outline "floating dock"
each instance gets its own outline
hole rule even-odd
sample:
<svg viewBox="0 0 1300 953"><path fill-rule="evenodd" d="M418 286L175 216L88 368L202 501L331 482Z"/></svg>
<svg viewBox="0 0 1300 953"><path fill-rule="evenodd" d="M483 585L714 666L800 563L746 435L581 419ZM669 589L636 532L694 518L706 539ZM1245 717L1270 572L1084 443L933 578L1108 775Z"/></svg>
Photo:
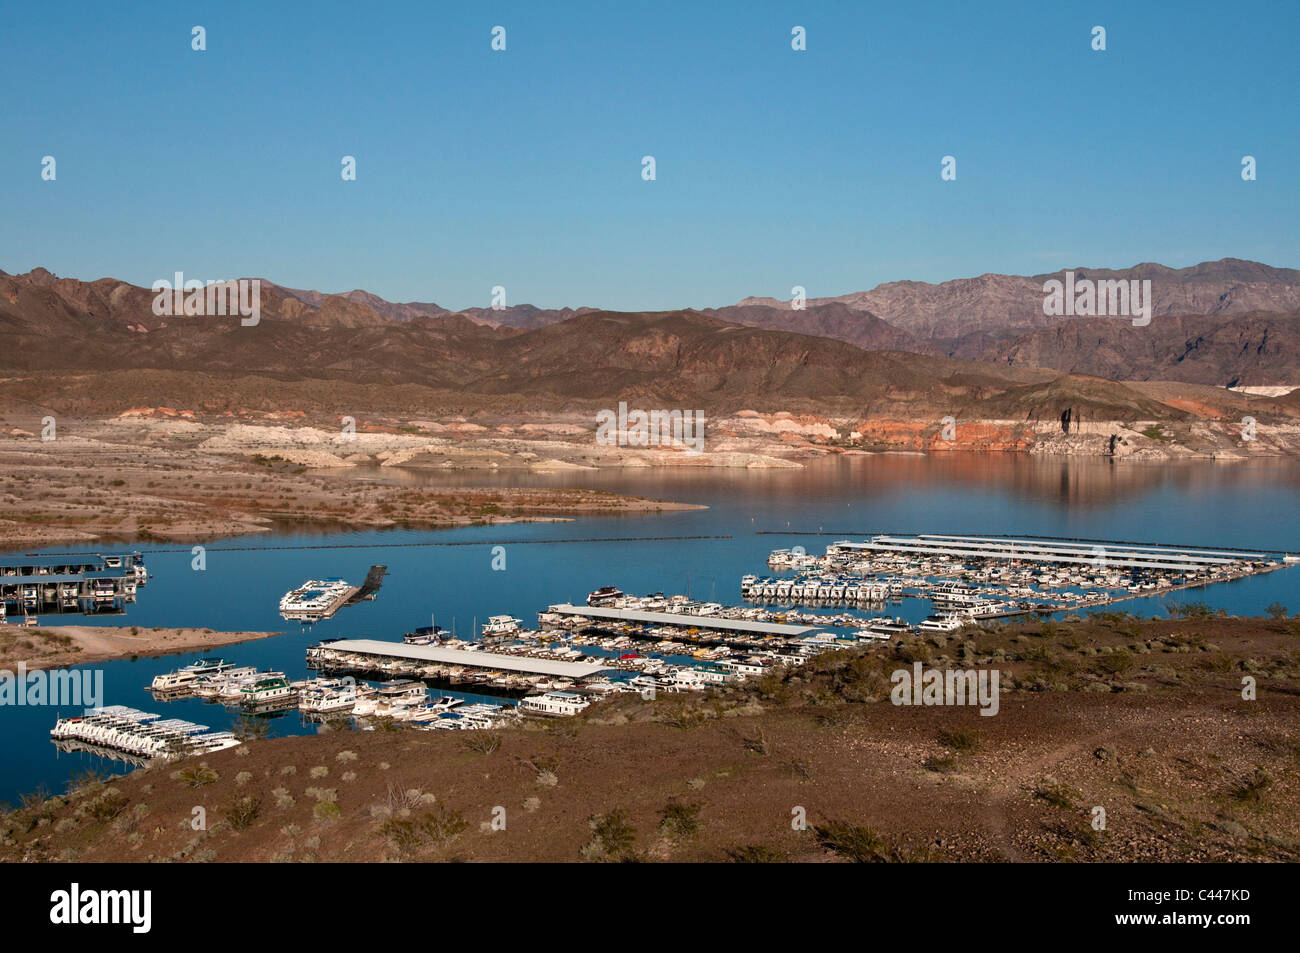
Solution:
<svg viewBox="0 0 1300 953"><path fill-rule="evenodd" d="M6 609L0 616L51 614L122 614L126 603L134 602L138 588L147 584L148 576L141 553L135 552L125 554L72 558L67 556L45 557L27 557L26 562L0 562L0 604Z"/></svg>
<svg viewBox="0 0 1300 953"><path fill-rule="evenodd" d="M1104 606L1136 598L1160 596L1180 590L1227 582L1288 567L1297 562L1290 554L1239 549L1039 537L973 536L946 534L876 534L861 542L842 540L829 544L823 558L792 550L774 550L768 565L795 569L795 579L743 577L742 594L746 597L802 605L825 600L826 595L852 602L852 594L888 585L889 595L930 599L939 615L964 619L991 619L1030 613L1049 613Z"/></svg>
<svg viewBox="0 0 1300 953"><path fill-rule="evenodd" d="M241 744L230 732L211 732L208 727L179 719L162 719L160 715L118 705L91 709L82 716L58 719L50 734L54 743L68 745L75 743L111 749L132 757L148 760L159 758L168 759L185 755L216 751Z"/></svg>
<svg viewBox="0 0 1300 953"><path fill-rule="evenodd" d="M287 593L280 601L280 614L286 620L310 623L332 618L340 609L365 601L373 601L377 596L387 569L385 565L374 565L370 569L362 586L353 586L340 579L311 579L298 588Z"/></svg>
<svg viewBox="0 0 1300 953"><path fill-rule="evenodd" d="M372 601L376 599L388 568L384 565L372 565L362 585L347 601L344 605L349 606L362 601Z"/></svg>
<svg viewBox="0 0 1300 953"><path fill-rule="evenodd" d="M864 542L840 541L832 545L839 551L875 551L889 553L1052 563L1078 565L1167 570L1189 573L1272 562L1266 554L1225 550L1189 549L1158 545L1114 545L1022 538L980 537L931 534L914 536L875 536Z"/></svg>

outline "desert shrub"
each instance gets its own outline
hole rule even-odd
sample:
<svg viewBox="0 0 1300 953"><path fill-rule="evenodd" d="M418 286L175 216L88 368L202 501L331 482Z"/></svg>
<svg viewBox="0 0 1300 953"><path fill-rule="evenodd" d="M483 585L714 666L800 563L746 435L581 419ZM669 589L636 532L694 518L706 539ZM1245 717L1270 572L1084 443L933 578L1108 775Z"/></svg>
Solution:
<svg viewBox="0 0 1300 953"><path fill-rule="evenodd" d="M1044 777L1036 786L1034 792L1035 797L1045 801L1052 806L1063 809L1073 809L1076 800L1079 796L1078 792L1051 777Z"/></svg>
<svg viewBox="0 0 1300 953"><path fill-rule="evenodd" d="M959 727L941 732L940 741L955 752L963 754L971 753L978 749L980 741L978 732L973 729L964 727Z"/></svg>
<svg viewBox="0 0 1300 953"><path fill-rule="evenodd" d="M219 773L204 762L197 765L190 765L172 772L171 778L191 788L197 788L213 783L219 779Z"/></svg>
<svg viewBox="0 0 1300 953"><path fill-rule="evenodd" d="M699 816L702 806L697 803L688 803L674 799L669 801L660 814L661 818L660 829L666 835L675 839L686 839L697 833L700 825Z"/></svg>
<svg viewBox="0 0 1300 953"><path fill-rule="evenodd" d="M592 832L592 838L582 850L583 857L590 860L619 861L636 859L635 849L636 833L634 828L630 823L624 810L619 808L605 814L592 816L589 821Z"/></svg>
<svg viewBox="0 0 1300 953"><path fill-rule="evenodd" d="M1132 670L1136 663L1134 656L1126 650L1119 650L1107 655L1101 656L1097 664L1103 671L1116 676L1124 675Z"/></svg>
<svg viewBox="0 0 1300 953"><path fill-rule="evenodd" d="M483 755L488 755L496 751L502 743L502 735L488 732L475 731L469 733L469 737L461 745L468 750Z"/></svg>
<svg viewBox="0 0 1300 953"><path fill-rule="evenodd" d="M381 825L380 830L393 846L404 853L410 853L426 845L439 846L451 840L468 828L469 824L460 813L449 809L443 804L433 810L426 812L419 818L390 818Z"/></svg>
<svg viewBox="0 0 1300 953"><path fill-rule="evenodd" d="M885 838L868 827L834 821L813 827L815 835L821 846L846 859L856 863L890 862L901 859Z"/></svg>
<svg viewBox="0 0 1300 953"><path fill-rule="evenodd" d="M128 799L116 789L111 787L106 789L88 804L87 811L90 817L98 823L105 823L114 819L127 807Z"/></svg>
<svg viewBox="0 0 1300 953"><path fill-rule="evenodd" d="M704 723L707 717L704 711L695 706L692 700L684 699L675 701L664 707L660 719L664 723L683 730L690 730L698 727Z"/></svg>
<svg viewBox="0 0 1300 953"><path fill-rule="evenodd" d="M97 791L110 777L107 773L90 769L86 769L71 776L67 784L67 794L77 796Z"/></svg>
<svg viewBox="0 0 1300 953"><path fill-rule="evenodd" d="M1252 775L1231 785L1228 795L1234 800L1245 804L1256 805L1261 803L1265 793L1274 783L1272 778L1262 769L1256 768Z"/></svg>
<svg viewBox="0 0 1300 953"><path fill-rule="evenodd" d="M245 796L234 801L224 809L223 814L232 829L237 831L246 829L254 823L260 814L261 804L260 798L253 796Z"/></svg>
<svg viewBox="0 0 1300 953"><path fill-rule="evenodd" d="M1171 601L1166 604L1166 608L1171 618L1180 618L1193 620L1210 619L1222 613L1216 609L1204 601L1193 601L1182 603Z"/></svg>

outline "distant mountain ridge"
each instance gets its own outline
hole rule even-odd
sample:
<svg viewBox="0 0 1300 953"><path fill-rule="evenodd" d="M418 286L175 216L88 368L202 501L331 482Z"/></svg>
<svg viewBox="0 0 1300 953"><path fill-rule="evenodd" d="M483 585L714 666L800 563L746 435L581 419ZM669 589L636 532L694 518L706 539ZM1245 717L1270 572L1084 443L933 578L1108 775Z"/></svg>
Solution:
<svg viewBox="0 0 1300 953"><path fill-rule="evenodd" d="M938 419L949 412L967 417L1037 414L1053 422L1066 406L1094 418L1180 419L1183 412L1110 381L1068 377L1038 368L999 366L899 351L867 350L822 336L743 326L695 311L632 313L590 311L532 330L479 324L463 313L425 315L402 321L386 319L349 296L299 297L276 285L263 287L262 318L256 326L241 326L239 317L165 317L152 314L153 291L110 279L82 283L40 272L0 278L0 377L56 375L74 389L79 374L117 382L101 393L89 391L85 406L118 409L148 403L163 380L168 400L210 412L265 402L268 394L324 393L380 393L379 400L397 400L413 386L462 413L489 407L532 411L615 406L619 399L650 407L687 407L712 412L748 409Z"/></svg>
<svg viewBox="0 0 1300 953"><path fill-rule="evenodd" d="M1077 278L1151 280L1154 321L1140 329L1119 318L1050 317L1043 314L1043 283L1061 272L1031 276L987 275L938 283L899 281L840 296L809 299L801 310L771 298L746 298L734 305L695 312L732 324L841 341L867 351L905 352L1018 367L1040 367L1119 380L1165 380L1218 385L1276 385L1300 383L1300 272L1233 258L1177 269L1147 262L1128 269L1073 269ZM396 303L360 289L338 294L289 288L262 278L262 313L267 319L318 328L369 329L404 339L403 326L434 335L508 337L603 312L590 307L546 309L527 304L453 311L431 302ZM0 272L0 321L38 313L52 329L102 321L101 330L123 325L140 334L161 330L168 320L152 314L153 291L109 278L88 282L60 278L40 267L20 276Z"/></svg>
<svg viewBox="0 0 1300 953"><path fill-rule="evenodd" d="M1032 276L989 274L934 284L916 281L898 281L881 284L870 290L807 300L807 308L838 302L855 311L867 312L920 339L958 339L975 332L993 332L1050 326L1069 320L1043 314L1043 283L1071 269L1079 279L1151 279L1155 316L1199 314L1231 314L1255 311L1300 312L1300 270L1277 268L1256 262L1228 258L1180 269L1147 262L1127 269L1073 268ZM746 297L733 308L769 307L792 311L788 302Z"/></svg>

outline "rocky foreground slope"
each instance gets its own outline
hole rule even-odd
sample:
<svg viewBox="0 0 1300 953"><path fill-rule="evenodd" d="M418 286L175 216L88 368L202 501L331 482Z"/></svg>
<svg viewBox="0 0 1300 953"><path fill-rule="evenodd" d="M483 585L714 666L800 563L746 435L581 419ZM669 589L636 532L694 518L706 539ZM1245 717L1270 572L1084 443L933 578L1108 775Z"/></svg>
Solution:
<svg viewBox="0 0 1300 953"><path fill-rule="evenodd" d="M1295 861L1300 858L1300 654L1295 620L1189 618L1157 621L1112 614L1073 624L1032 623L903 640L889 646L830 653L801 668L702 695L625 696L591 706L584 716L491 733L323 730L318 736L259 740L255 724L242 726L249 741L240 748L113 778L72 777L67 791L36 793L0 819L0 858L12 861L209 861L228 862L400 860L523 861ZM974 707L902 707L889 703L891 672L916 665L999 670L1001 693L998 715L983 718ZM1254 701L1241 696L1247 676L1258 685ZM194 829L195 807L203 808L205 829Z"/></svg>

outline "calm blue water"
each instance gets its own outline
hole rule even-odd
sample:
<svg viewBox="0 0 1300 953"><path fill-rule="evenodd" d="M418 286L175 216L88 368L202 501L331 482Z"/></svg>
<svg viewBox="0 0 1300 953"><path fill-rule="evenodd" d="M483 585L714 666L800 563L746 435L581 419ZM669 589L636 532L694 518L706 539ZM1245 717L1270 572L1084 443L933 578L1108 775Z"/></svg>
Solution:
<svg viewBox="0 0 1300 953"><path fill-rule="evenodd" d="M142 549L154 577L122 617L46 616L44 622L284 631L281 636L211 652L237 663L283 670L295 679L308 676L302 652L325 636L394 639L431 619L464 635L490 615L508 613L533 624L538 611L551 603L580 600L599 585L614 584L631 593L681 592L726 603L738 603L740 575L766 572L766 555L774 548L801 545L816 554L831 540L873 532L1012 533L1300 551L1300 467L1280 463L1152 465L1033 459L1017 455L875 456L823 460L803 470L582 471L558 474L433 474L375 471L375 478L443 485L579 486L707 505L708 510L437 531L388 531L318 534L288 532L213 541L208 547L206 572L192 571L189 546L105 547ZM52 708L0 707L0 799L11 800L41 784L60 792L72 774L87 767L112 770L112 761L55 752L47 737L56 715ZM144 689L153 676L199 657L193 654L103 664L106 704L125 704L225 729L233 716L225 708L195 700L158 703ZM390 568L378 600L342 610L335 618L306 629L278 617L278 598L308 578L340 576L358 584L374 562ZM1260 614L1275 600L1300 611L1300 568L1173 595L1179 601L1203 600L1237 614ZM731 536L708 540L536 544L532 541L671 535ZM1118 607L1145 615L1164 614L1166 597L1125 602ZM273 734L313 731L292 711L273 720ZM920 619L926 604L909 599L888 612ZM493 545L505 545L506 569L493 571ZM826 538L792 535L822 530Z"/></svg>

